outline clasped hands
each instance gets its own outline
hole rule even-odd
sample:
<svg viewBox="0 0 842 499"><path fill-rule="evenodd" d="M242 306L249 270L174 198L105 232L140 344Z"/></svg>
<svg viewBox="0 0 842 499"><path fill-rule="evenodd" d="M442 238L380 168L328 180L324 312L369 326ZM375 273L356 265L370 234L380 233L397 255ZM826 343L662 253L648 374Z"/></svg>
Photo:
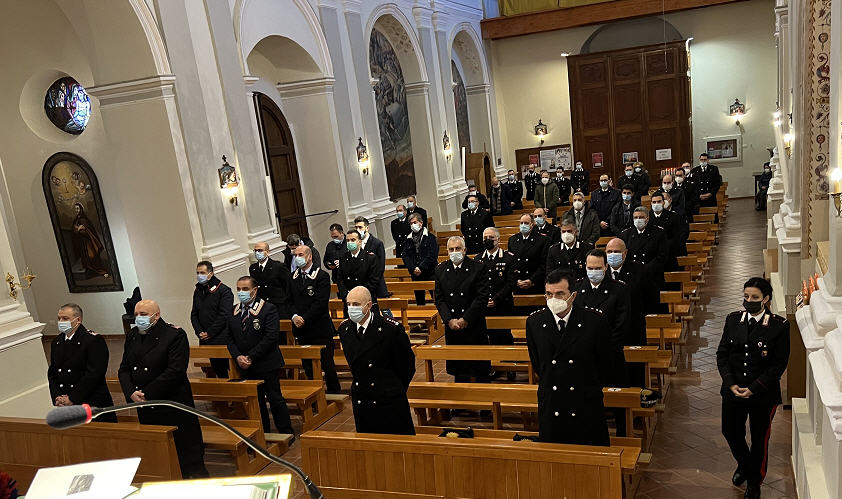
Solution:
<svg viewBox="0 0 842 499"><path fill-rule="evenodd" d="M249 357L244 355L239 355L236 359L238 366L243 369L248 369L252 364L252 359Z"/></svg>
<svg viewBox="0 0 842 499"><path fill-rule="evenodd" d="M753 394L751 390L747 388L742 388L735 384L730 386L731 392L736 396L740 398L749 398Z"/></svg>
<svg viewBox="0 0 842 499"><path fill-rule="evenodd" d="M450 319L448 322L448 327L452 330L459 330L464 329L468 326L468 322L463 318L457 319Z"/></svg>

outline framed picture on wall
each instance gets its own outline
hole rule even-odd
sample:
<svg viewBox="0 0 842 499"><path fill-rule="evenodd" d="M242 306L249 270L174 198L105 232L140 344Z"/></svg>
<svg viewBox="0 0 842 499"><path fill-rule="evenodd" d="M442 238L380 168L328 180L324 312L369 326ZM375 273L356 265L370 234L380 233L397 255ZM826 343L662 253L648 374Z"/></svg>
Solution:
<svg viewBox="0 0 842 499"><path fill-rule="evenodd" d="M738 162L742 161L741 148L741 139L740 135L729 135L727 136L705 137L704 150L708 155L709 160L712 162L724 163L725 162Z"/></svg>

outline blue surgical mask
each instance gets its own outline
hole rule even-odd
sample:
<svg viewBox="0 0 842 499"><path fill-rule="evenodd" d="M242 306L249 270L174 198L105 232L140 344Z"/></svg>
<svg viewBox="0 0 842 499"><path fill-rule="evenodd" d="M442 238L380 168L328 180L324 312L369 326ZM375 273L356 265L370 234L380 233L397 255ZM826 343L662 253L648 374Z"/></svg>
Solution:
<svg viewBox="0 0 842 499"><path fill-rule="evenodd" d="M365 315L363 310L364 310L362 306L348 306L348 316L354 323L359 324L363 319Z"/></svg>
<svg viewBox="0 0 842 499"><path fill-rule="evenodd" d="M589 281L593 283L598 284L602 281L605 275L605 271L597 269L587 269L586 271Z"/></svg>
<svg viewBox="0 0 842 499"><path fill-rule="evenodd" d="M449 252L449 257L453 264L458 265L462 263L464 259L464 254L459 251Z"/></svg>
<svg viewBox="0 0 842 499"><path fill-rule="evenodd" d="M530 231L531 227L531 225L526 223L521 223L519 227L519 229L522 234L526 234Z"/></svg>
<svg viewBox="0 0 842 499"><path fill-rule="evenodd" d="M607 260L608 264L612 267L617 267L623 263L623 257L622 253L607 253Z"/></svg>
<svg viewBox="0 0 842 499"><path fill-rule="evenodd" d="M256 260L259 261L263 261L266 257L265 252L261 251L256 251L254 252Z"/></svg>
<svg viewBox="0 0 842 499"><path fill-rule="evenodd" d="M204 284L208 281L209 277L208 275L204 274L197 274L197 282L200 284Z"/></svg>
<svg viewBox="0 0 842 499"><path fill-rule="evenodd" d="M410 209L414 207L415 205L415 203L411 201L407 201L406 203L406 207Z"/></svg>
<svg viewBox="0 0 842 499"><path fill-rule="evenodd" d="M58 321L57 325L58 327L59 332L63 333L67 333L68 332L73 328L72 321Z"/></svg>
<svg viewBox="0 0 842 499"><path fill-rule="evenodd" d="M303 268L306 264L306 259L302 256L296 256L294 260L297 268Z"/></svg>
<svg viewBox="0 0 842 499"><path fill-rule="evenodd" d="M535 218L535 222L540 226L544 226L542 225L546 222L545 221L544 217L540 216L536 217Z"/></svg>
<svg viewBox="0 0 842 499"><path fill-rule="evenodd" d="M609 185L608 181L600 181L599 183L600 187L604 189L608 187Z"/></svg>
<svg viewBox="0 0 842 499"><path fill-rule="evenodd" d="M140 331L146 331L151 325L151 320L149 316L136 316L134 324L138 329Z"/></svg>
<svg viewBox="0 0 842 499"><path fill-rule="evenodd" d="M638 218L634 219L634 225L638 230L642 230L646 225L646 219L642 218Z"/></svg>
<svg viewBox="0 0 842 499"><path fill-rule="evenodd" d="M627 177L631 177L633 175L633 171L631 170L627 170L626 169L625 174Z"/></svg>
<svg viewBox="0 0 842 499"><path fill-rule="evenodd" d="M627 202L631 201L632 197L632 195L630 194L624 194L626 193L622 194L622 200Z"/></svg>
<svg viewBox="0 0 842 499"><path fill-rule="evenodd" d="M358 243L356 242L349 241L348 243L347 241L347 249L352 252L356 252L356 251L358 247Z"/></svg>
<svg viewBox="0 0 842 499"><path fill-rule="evenodd" d="M652 203L652 211L656 213L659 213L663 211L663 207L664 209L663 203Z"/></svg>
<svg viewBox="0 0 842 499"><path fill-rule="evenodd" d="M477 203L473 202L469 202L468 205L468 209L473 211L474 210L476 209L477 205Z"/></svg>
<svg viewBox="0 0 842 499"><path fill-rule="evenodd" d="M406 215L405 212L401 211L400 212L396 212L396 215L398 219L403 219L405 216Z"/></svg>
<svg viewBox="0 0 842 499"><path fill-rule="evenodd" d="M345 239L338 238L334 238L336 239L332 239L332 242L338 245L342 244L344 240Z"/></svg>
<svg viewBox="0 0 842 499"><path fill-rule="evenodd" d="M238 300L242 303L246 303L250 301L251 299L251 292L249 291L245 291L239 290L241 291L237 291L237 296Z"/></svg>

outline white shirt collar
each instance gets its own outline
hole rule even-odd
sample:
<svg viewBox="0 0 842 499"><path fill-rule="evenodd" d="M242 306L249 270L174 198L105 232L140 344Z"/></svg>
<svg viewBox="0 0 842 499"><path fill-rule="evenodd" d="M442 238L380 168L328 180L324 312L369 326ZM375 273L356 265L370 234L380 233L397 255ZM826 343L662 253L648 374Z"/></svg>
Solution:
<svg viewBox="0 0 842 499"><path fill-rule="evenodd" d="M764 309L763 309L756 315L751 315L749 316L751 320L753 318L758 323L760 323L760 321L765 314L766 310Z"/></svg>
<svg viewBox="0 0 842 499"><path fill-rule="evenodd" d="M623 265L619 266L621 267L614 268L609 266L610 268L610 272L614 273L615 272L619 273L620 272L621 272Z"/></svg>
<svg viewBox="0 0 842 499"><path fill-rule="evenodd" d="M601 281L599 284L595 284L591 281L588 282L592 285L592 290L594 290L598 289L601 284Z"/></svg>
<svg viewBox="0 0 842 499"><path fill-rule="evenodd" d="M557 315L553 314L555 321L557 329L558 327L558 321L560 320L564 322L564 326L567 327L572 311L570 313L569 311L565 317L560 319ZM560 327L559 330L560 332Z"/></svg>
<svg viewBox="0 0 842 499"><path fill-rule="evenodd" d="M503 252L502 248L498 247L497 251L493 253L489 253L486 249L483 254L483 258L487 258L493 256L494 258L498 258L502 257Z"/></svg>
<svg viewBox="0 0 842 499"><path fill-rule="evenodd" d="M265 267L269 259L268 256L261 262L258 262L258 264L261 270L265 269Z"/></svg>
<svg viewBox="0 0 842 499"><path fill-rule="evenodd" d="M313 267L313 262L311 262L311 263L307 268L303 269L301 269L303 273L308 274L309 274Z"/></svg>
<svg viewBox="0 0 842 499"><path fill-rule="evenodd" d="M364 332L367 330L373 316L373 311L370 310L369 315L368 313L368 318L358 325L357 330L358 331L359 331L359 327L362 327Z"/></svg>

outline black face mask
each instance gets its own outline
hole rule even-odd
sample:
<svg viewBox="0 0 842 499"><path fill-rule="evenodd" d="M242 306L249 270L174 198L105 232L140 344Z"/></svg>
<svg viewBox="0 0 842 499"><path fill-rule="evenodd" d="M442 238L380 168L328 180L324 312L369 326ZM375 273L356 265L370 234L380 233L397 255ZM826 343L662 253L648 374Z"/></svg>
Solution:
<svg viewBox="0 0 842 499"><path fill-rule="evenodd" d="M484 248L489 251L493 250L494 246L494 240L489 239L485 239L483 242Z"/></svg>
<svg viewBox="0 0 842 499"><path fill-rule="evenodd" d="M761 301L750 301L744 300L743 305L746 311L752 315L758 314L761 310L763 306Z"/></svg>

